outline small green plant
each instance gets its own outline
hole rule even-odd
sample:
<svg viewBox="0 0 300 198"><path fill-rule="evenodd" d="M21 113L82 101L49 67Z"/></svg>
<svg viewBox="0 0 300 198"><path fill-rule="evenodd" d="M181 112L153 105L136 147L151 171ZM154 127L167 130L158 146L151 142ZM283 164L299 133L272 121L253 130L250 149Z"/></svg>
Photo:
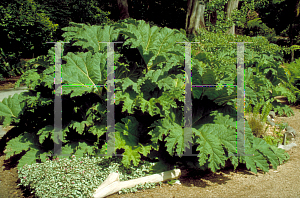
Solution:
<svg viewBox="0 0 300 198"><path fill-rule="evenodd" d="M280 141L280 139L273 137L275 136L268 135L263 138L269 145L272 145L277 146L279 141Z"/></svg>
<svg viewBox="0 0 300 198"><path fill-rule="evenodd" d="M277 124L279 125L279 128L280 132L286 128L287 128L288 124L284 122L285 123L281 123Z"/></svg>
<svg viewBox="0 0 300 198"><path fill-rule="evenodd" d="M119 164L121 164L121 159L116 157L109 159L105 159L102 157L90 157L86 155L85 157L77 158L73 155L70 159L66 158L61 159L57 158L52 160L48 159L45 163L38 163L30 165L26 165L18 171L19 176L21 185L31 190L38 197L92 197L95 189L97 189L110 173L114 172L118 172L120 176L120 181L124 181L150 175L149 173L154 164L146 161L141 162L139 168L125 168ZM156 184L154 183L147 183L142 185L138 185L132 188L122 189L119 193L135 192L140 189L151 188L155 188Z"/></svg>
<svg viewBox="0 0 300 198"><path fill-rule="evenodd" d="M299 103L300 99L300 64L300 57L293 62L289 63L290 64L285 63L283 67L285 70L289 79L289 81L291 84L290 86L293 91L295 94L297 102Z"/></svg>
<svg viewBox="0 0 300 198"><path fill-rule="evenodd" d="M253 134L255 137L259 137L260 139L264 133L264 125L261 121L259 114L257 114L253 113L250 117L248 121L249 125L252 130Z"/></svg>
<svg viewBox="0 0 300 198"><path fill-rule="evenodd" d="M170 185L175 185L173 184L177 181L175 180L169 180L167 183Z"/></svg>
<svg viewBox="0 0 300 198"><path fill-rule="evenodd" d="M279 143L283 141L283 137L284 135L280 132L287 127L287 123L282 123L278 124L279 127L279 131L276 130L276 128L274 128L274 136L270 135L264 136L264 138L263 138L267 143L271 145L278 146L278 142Z"/></svg>
<svg viewBox="0 0 300 198"><path fill-rule="evenodd" d="M271 99L266 101L260 100L253 108L250 104L246 109L246 112L250 113L251 116L250 117L248 122L250 127L251 128L254 135L255 136L261 138L263 137L268 128L268 125L265 129L264 124L266 122L267 118L268 115L273 106L272 105L273 100Z"/></svg>

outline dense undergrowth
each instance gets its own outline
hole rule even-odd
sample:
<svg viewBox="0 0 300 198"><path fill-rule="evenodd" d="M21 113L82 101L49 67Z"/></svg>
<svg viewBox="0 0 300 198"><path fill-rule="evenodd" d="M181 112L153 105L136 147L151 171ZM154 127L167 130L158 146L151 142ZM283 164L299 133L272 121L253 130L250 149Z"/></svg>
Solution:
<svg viewBox="0 0 300 198"><path fill-rule="evenodd" d="M114 44L115 84L115 128L114 139L116 152L123 155L121 162L124 167L136 167L140 165L142 157L156 162L151 173L172 169L176 166L216 171L224 167L227 160L236 168L239 163L244 163L249 170L256 173L258 168L267 173L270 163L275 168L280 164L289 159L289 155L282 150L260 138L254 136L247 121L245 123L245 153L252 156L232 156L236 151L236 121L237 117L236 106L237 89L232 86L192 87L192 142L184 141L184 119L183 112L185 88L184 57L185 46L175 42L200 42L199 46L192 44L192 61L193 85L237 85L237 71L236 66L237 46L233 42L253 42L245 47L245 109L260 105L259 111L265 120L269 111L273 110L280 115L293 115L291 108L276 101L275 96L286 96L290 103L295 103L299 92L290 68L282 68L282 49L275 44L271 44L263 37L252 37L201 32L196 37L192 38L185 34L185 31L151 26L144 21L129 19L112 25L94 26L72 23L72 27L66 27L63 35L70 44L64 44L62 50L62 85L82 85L77 87L62 86L62 124L63 142L62 153L82 157L86 154L95 157L99 154L105 154L107 149L106 135L107 127L106 106L107 88L94 85L106 85L107 73L107 44L98 42L124 42ZM40 162L45 163L48 154L53 154L54 140L54 84L53 84L55 52L54 46L47 55L38 57L31 63L34 69L25 72L15 86L23 82L31 88L28 93L16 94L0 103L0 116L5 116L4 125L13 124L17 126L7 134L8 142L2 142L6 147L6 159L22 152L27 151L19 160L18 169L23 168L25 164L30 165ZM182 156L186 146L199 156ZM59 158L68 158L66 155Z"/></svg>

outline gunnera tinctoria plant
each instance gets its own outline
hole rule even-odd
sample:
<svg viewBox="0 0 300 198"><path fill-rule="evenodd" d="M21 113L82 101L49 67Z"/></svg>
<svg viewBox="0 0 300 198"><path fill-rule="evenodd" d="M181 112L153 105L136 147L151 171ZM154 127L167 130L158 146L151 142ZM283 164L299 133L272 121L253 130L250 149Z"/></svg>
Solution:
<svg viewBox="0 0 300 198"><path fill-rule="evenodd" d="M49 197L53 198L70 197L93 197L94 190L97 189L110 173L114 172L118 172L120 176L120 181L124 181L150 175L150 170L155 164L143 160L136 169L136 167L124 168L124 166L120 166L121 162L121 159L117 157L106 159L103 157L92 157L86 156L78 159L73 155L70 159L66 158L61 159L57 158L52 160L47 159L46 163L38 163L30 165L26 165L18 171L20 181L20 185L28 189L38 197ZM154 183L147 183L143 185L136 185L135 187L121 190L119 194L123 193L136 192L137 190L149 188L155 188L156 184Z"/></svg>

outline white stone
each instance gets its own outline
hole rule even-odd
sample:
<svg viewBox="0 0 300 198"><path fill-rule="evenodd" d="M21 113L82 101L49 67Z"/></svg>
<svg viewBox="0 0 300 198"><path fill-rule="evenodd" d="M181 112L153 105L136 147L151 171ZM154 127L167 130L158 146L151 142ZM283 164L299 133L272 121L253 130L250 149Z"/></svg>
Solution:
<svg viewBox="0 0 300 198"><path fill-rule="evenodd" d="M278 148L281 148L287 151L291 149L293 147L298 145L294 143L290 143L292 144L284 145L279 145Z"/></svg>

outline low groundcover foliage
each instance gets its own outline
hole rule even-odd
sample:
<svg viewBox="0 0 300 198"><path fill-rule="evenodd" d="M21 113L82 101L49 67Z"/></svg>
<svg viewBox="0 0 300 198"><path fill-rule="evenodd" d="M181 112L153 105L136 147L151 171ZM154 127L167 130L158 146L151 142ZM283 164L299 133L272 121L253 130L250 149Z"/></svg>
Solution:
<svg viewBox="0 0 300 198"><path fill-rule="evenodd" d="M107 43L98 42L124 42L115 44L114 52L115 68L115 133L111 140L115 140L115 152L123 154L121 164L126 167L138 166L143 156L156 162L152 172L159 172L171 169L181 161L185 166L204 170L209 169L215 172L225 166L227 160L236 168L241 163L245 163L248 169L257 174L257 167L266 172L269 168L269 162L275 168L290 158L283 150L268 144L263 140L254 136L247 122L245 124L245 153L254 156L229 156L236 153L236 97L237 91L235 87L193 87L192 92L192 127L192 142L184 142L184 125L183 108L185 97L184 44L175 42L202 42L198 47L192 47L192 61L193 85L236 84L236 46L225 46L230 42L253 42L253 48L245 50L245 74L246 108L265 102L261 112L269 112L272 108L279 113L292 114L291 108L277 104L273 97L285 94L292 103L296 98L288 88L289 78L284 69L279 66L280 50L261 37L253 38L230 35L220 35L215 37L209 33L201 34L192 40L188 39L184 31L152 26L141 20L128 19L114 25L94 26L72 23L72 27L66 27L63 35L70 44L64 44L62 51L62 75L63 85L83 85L75 87L66 86L62 87L62 145L62 154L71 154L81 158L85 155L94 156L106 153L106 145L113 142L106 142L107 120L106 112L107 92L106 87L94 86L107 84ZM29 93L16 94L0 103L0 116L5 116L4 125L15 123L16 127L10 131L6 147L6 159L25 151L18 164L19 168L39 162L46 163L46 154L51 154L55 140L53 136L54 130L53 124L54 94L53 78L54 74L54 53L54 46L46 56L39 57L34 61L35 68L27 71L17 83L25 82L30 89ZM199 155L193 158L180 157L186 145ZM273 49L268 51L264 45Z"/></svg>
<svg viewBox="0 0 300 198"><path fill-rule="evenodd" d="M61 159L57 158L52 160L47 159L46 163L38 164L26 165L18 171L20 180L21 181L19 185L30 188L32 193L35 193L35 196L40 197L93 197L93 193L107 177L111 172L118 172L120 181L124 181L150 175L149 173L153 164L146 161L140 163L140 168L133 167L129 168L124 168L120 163L120 158L105 159L100 157L97 158L85 156L77 159L74 154L70 159L65 158ZM139 189L148 188L152 188L157 184L153 183L149 183L145 185L138 185L129 189L122 189L119 193L135 192Z"/></svg>

